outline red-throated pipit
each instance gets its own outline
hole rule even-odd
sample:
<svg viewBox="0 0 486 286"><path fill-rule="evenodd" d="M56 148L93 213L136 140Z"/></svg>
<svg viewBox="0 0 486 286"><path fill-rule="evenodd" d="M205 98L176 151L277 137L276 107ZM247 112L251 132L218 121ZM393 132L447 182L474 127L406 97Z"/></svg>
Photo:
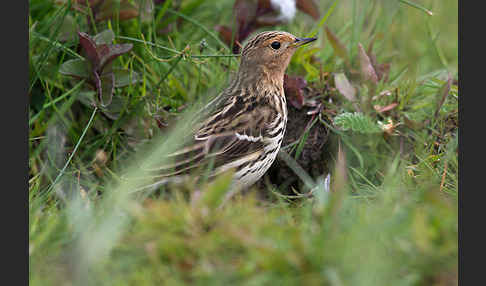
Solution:
<svg viewBox="0 0 486 286"><path fill-rule="evenodd" d="M274 161L279 150L286 129L287 115L286 99L283 87L284 73L294 53L298 47L316 40L316 38L298 38L289 33L280 31L269 31L260 33L247 42L242 51L239 70L231 84L214 100L206 107L211 109L195 130L189 143L177 151L169 155L171 163L152 170L157 172L156 176L159 183L169 178L187 173L211 161L214 167L212 172L212 176L222 173L230 169L234 170L234 185L239 189L248 187L255 183L264 174Z"/></svg>

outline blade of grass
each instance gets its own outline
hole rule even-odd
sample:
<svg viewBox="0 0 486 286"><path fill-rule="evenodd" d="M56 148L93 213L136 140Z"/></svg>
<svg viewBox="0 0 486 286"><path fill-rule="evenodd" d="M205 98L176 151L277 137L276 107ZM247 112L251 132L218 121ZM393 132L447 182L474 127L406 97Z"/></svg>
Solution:
<svg viewBox="0 0 486 286"><path fill-rule="evenodd" d="M93 30L95 34L98 34L98 32L92 9L90 5L89 0L86 0L86 4L88 9L88 14ZM117 16L119 13L118 9L115 13ZM116 7L116 2L115 5Z"/></svg>
<svg viewBox="0 0 486 286"><path fill-rule="evenodd" d="M427 22L428 32L430 36L432 45L443 66L447 69L448 65L447 61L438 42L438 41L440 33L439 31L436 36L432 38L432 28L430 22Z"/></svg>
<svg viewBox="0 0 486 286"><path fill-rule="evenodd" d="M31 32L31 35L41 40L49 43L71 55L79 59L84 60L85 58L77 53L71 49L67 47L61 43L55 40L52 40L36 32Z"/></svg>
<svg viewBox="0 0 486 286"><path fill-rule="evenodd" d="M156 86L156 89L159 89L163 81L170 75L181 60L182 58L182 56L179 56L172 64L168 71L163 75L159 81Z"/></svg>
<svg viewBox="0 0 486 286"><path fill-rule="evenodd" d="M360 43L360 38L362 34L365 17L364 18L365 13L368 9L370 0L359 0L361 1L354 0L352 8L352 32L349 50L350 56L351 61L355 60L354 54L358 52L357 47L359 41ZM358 9L358 3L360 3L360 7ZM360 10L363 13L359 13Z"/></svg>
<svg viewBox="0 0 486 286"><path fill-rule="evenodd" d="M84 79L79 82L71 89L66 92L60 96L49 102L43 105L43 109L45 109L60 101L69 95L76 91L84 84L85 80L86 79ZM32 122L29 122L29 126L30 124Z"/></svg>
<svg viewBox="0 0 486 286"><path fill-rule="evenodd" d="M375 189L377 189L377 186L374 184L363 174L356 169L351 166L349 166L349 170L350 169L358 175L372 187Z"/></svg>
<svg viewBox="0 0 486 286"><path fill-rule="evenodd" d="M430 16L433 16L433 12L432 12L424 7L420 5L410 1L404 0L399 0L399 2L410 6L418 9L424 12Z"/></svg>
<svg viewBox="0 0 486 286"><path fill-rule="evenodd" d="M59 109L57 114L62 114L68 111L74 102L77 96L70 96L66 101ZM39 146L28 156L31 158L36 158L43 149L47 141L43 140ZM51 116L50 118L45 125L49 126L59 119L55 116ZM45 109L35 115L35 118L32 118L29 123L30 124L36 120L36 119L44 114Z"/></svg>
<svg viewBox="0 0 486 286"><path fill-rule="evenodd" d="M280 150L277 156L285 162L304 183L306 187L309 191L310 190L315 187L315 183L313 179L307 173L288 153L282 150Z"/></svg>
<svg viewBox="0 0 486 286"><path fill-rule="evenodd" d="M198 21L193 19L193 18L187 16L174 10L169 8L167 11L168 12L172 14L176 15L188 21L202 29L205 32L215 40L226 50L231 52L229 47L218 38L220 37L217 36L202 24Z"/></svg>
<svg viewBox="0 0 486 286"><path fill-rule="evenodd" d="M339 0L335 0L326 13L321 19L319 23L307 36L308 37L314 37L318 32L321 28L326 22L328 18L332 13L335 7Z"/></svg>
<svg viewBox="0 0 486 286"><path fill-rule="evenodd" d="M80 137L67 161L57 176L54 181L43 195L45 196L43 197L48 197L52 190L64 173L71 161L74 156L77 152L77 148L78 149L90 126L98 110L98 107L95 107L88 122L83 131Z"/></svg>
<svg viewBox="0 0 486 286"><path fill-rule="evenodd" d="M135 38L131 37L121 36L115 36L118 38L140 43L159 48L172 53L177 54L181 54L181 52L171 48L166 47L161 45ZM188 57L195 58L209 58L214 57L219 58L234 57L238 57L241 55L230 54L226 54L228 55L188 55ZM173 57L160 57L164 59L169 59Z"/></svg>
<svg viewBox="0 0 486 286"><path fill-rule="evenodd" d="M70 94L77 90L84 82L84 80L78 83L78 84L68 91L53 101L44 105L42 110L33 116L29 119L29 127L36 121L39 116L43 114L45 109L53 104L58 102L59 101L63 98L67 97ZM68 101L72 104L72 100ZM62 109L65 109L63 106Z"/></svg>
<svg viewBox="0 0 486 286"><path fill-rule="evenodd" d="M167 0L169 1L165 1L157 14L155 21L155 25L157 25L165 14L166 14L168 7L172 4L172 0Z"/></svg>
<svg viewBox="0 0 486 286"><path fill-rule="evenodd" d="M301 137L300 141L297 147L295 157L293 157L297 160L302 152L306 141L308 136L311 129L317 121L319 119L316 117L306 129Z"/></svg>
<svg viewBox="0 0 486 286"><path fill-rule="evenodd" d="M45 63L47 59L55 45L51 42L48 47L41 56L39 61L37 65L33 64L33 66L35 74L33 79L30 85L28 92L29 93L31 92L33 87L37 81L43 68L44 66L45 68ZM59 23L50 37L54 39L56 39L58 35L63 22L68 12L71 8L71 1L69 1L65 4L64 8L65 10L63 14Z"/></svg>

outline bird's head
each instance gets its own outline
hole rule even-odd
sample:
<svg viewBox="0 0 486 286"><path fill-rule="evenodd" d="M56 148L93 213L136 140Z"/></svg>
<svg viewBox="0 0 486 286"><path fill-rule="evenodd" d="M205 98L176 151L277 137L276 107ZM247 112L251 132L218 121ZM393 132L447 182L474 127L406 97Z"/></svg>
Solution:
<svg viewBox="0 0 486 286"><path fill-rule="evenodd" d="M316 38L299 38L289 33L281 31L266 31L258 34L248 41L243 48L241 55L241 59L240 72L249 73L257 73L261 71L279 77L283 78L284 73L290 61L292 56L298 47L316 40Z"/></svg>

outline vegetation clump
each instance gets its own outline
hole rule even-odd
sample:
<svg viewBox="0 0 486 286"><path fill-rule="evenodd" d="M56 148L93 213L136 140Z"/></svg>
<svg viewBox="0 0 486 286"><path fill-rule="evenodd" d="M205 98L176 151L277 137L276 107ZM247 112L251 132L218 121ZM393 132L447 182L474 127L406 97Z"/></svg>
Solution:
<svg viewBox="0 0 486 286"><path fill-rule="evenodd" d="M119 1L29 0L29 282L33 285L158 285L162 284L345 285L458 285L458 72L457 1L298 0L293 18L278 16L283 8L264 0L189 0L175 1L123 0ZM300 49L294 55L285 76L285 91L289 112L288 127L279 156L269 171L254 187L228 201L224 199L231 183L231 172L199 185L190 180L178 186L163 186L154 191L139 190L140 179L142 167L177 147L194 113L227 86L238 66L240 45L253 33L271 29L319 39L311 46Z"/></svg>

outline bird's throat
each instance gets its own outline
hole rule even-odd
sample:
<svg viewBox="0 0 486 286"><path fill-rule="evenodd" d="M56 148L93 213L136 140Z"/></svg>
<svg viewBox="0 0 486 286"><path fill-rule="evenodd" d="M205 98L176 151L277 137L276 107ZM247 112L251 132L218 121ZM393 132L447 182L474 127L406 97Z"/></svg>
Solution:
<svg viewBox="0 0 486 286"><path fill-rule="evenodd" d="M263 67L254 67L251 69L241 69L238 73L238 79L243 86L257 86L258 88L274 90L279 90L283 89L284 71L277 70L271 70L267 68Z"/></svg>

